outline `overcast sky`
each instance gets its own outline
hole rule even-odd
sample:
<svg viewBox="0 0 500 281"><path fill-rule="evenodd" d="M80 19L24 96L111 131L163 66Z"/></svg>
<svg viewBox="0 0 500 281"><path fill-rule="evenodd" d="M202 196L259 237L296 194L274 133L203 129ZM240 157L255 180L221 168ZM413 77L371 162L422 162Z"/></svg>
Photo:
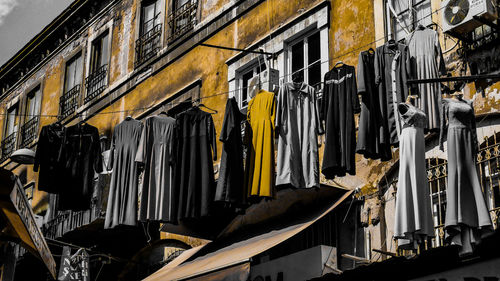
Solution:
<svg viewBox="0 0 500 281"><path fill-rule="evenodd" d="M73 0L0 0L0 65L2 65L8 60L30 40L37 34L68 6Z"/></svg>

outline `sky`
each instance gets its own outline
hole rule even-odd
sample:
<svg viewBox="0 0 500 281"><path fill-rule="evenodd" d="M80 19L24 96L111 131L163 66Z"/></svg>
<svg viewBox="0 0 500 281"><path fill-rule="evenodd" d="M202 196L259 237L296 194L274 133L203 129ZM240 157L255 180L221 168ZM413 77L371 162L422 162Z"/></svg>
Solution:
<svg viewBox="0 0 500 281"><path fill-rule="evenodd" d="M72 0L0 0L0 65L2 65L7 61L47 25L63 11L67 7L71 4Z"/></svg>

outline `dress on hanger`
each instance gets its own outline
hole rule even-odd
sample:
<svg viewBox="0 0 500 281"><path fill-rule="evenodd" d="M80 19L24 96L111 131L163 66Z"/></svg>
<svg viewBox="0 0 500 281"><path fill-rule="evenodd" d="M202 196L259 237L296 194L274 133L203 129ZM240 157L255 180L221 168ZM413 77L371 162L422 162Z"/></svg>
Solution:
<svg viewBox="0 0 500 281"><path fill-rule="evenodd" d="M64 164L60 156L64 138L65 130L66 128L58 122L42 127L39 138L35 155L33 170L35 172L39 171L38 190L56 194L65 188L66 188L65 183L66 182L63 178L66 174L64 170Z"/></svg>
<svg viewBox="0 0 500 281"><path fill-rule="evenodd" d="M431 29L417 29L406 38L406 43L408 47L410 59L410 76L414 79L429 79L438 78L440 74L445 76L446 70L444 60L437 32ZM432 130L436 130L440 128L441 87L439 83L420 83L416 88L420 97L417 101L421 110L425 112L428 118L428 123L426 128Z"/></svg>
<svg viewBox="0 0 500 281"><path fill-rule="evenodd" d="M344 176L348 173L354 176L355 172L356 130L354 118L354 114L360 112L360 107L357 89L355 73L355 68L345 64L337 68L334 68L325 74L324 81L325 85L321 110L320 115L320 119L325 121L325 147L323 161L321 171L326 179L332 179L338 176Z"/></svg>
<svg viewBox="0 0 500 281"><path fill-rule="evenodd" d="M323 133L317 106L316 92L313 87L302 82L300 83L285 83L280 89L277 100L276 121L275 125L277 133L279 134L277 160L277 172L276 185L290 184L297 188L304 188L319 187L319 170L318 147L318 135Z"/></svg>
<svg viewBox="0 0 500 281"><path fill-rule="evenodd" d="M224 120L219 139L223 144L220 167L220 171L215 194L215 201L230 203L237 205L243 205L246 200L246 193L244 187L243 150L242 140L241 123L246 117L240 112L235 98L233 97L227 100Z"/></svg>
<svg viewBox="0 0 500 281"><path fill-rule="evenodd" d="M138 165L135 159L139 145L143 126L141 122L131 118L127 118L116 126L113 133L111 148L109 159L113 171L109 188L109 193L104 228L111 228L117 225L136 225L137 221L138 183Z"/></svg>
<svg viewBox="0 0 500 281"><path fill-rule="evenodd" d="M449 99L443 99L443 111L441 123L440 147L443 151L445 138L447 142L447 150L448 160L447 165L448 179L446 193L447 202L445 223L446 239L452 244L461 245L461 254L470 254L473 250L473 246L479 242L483 233L492 230L492 223L479 180L475 163L477 149L478 145L476 131L476 123L472 101Z"/></svg>
<svg viewBox="0 0 500 281"><path fill-rule="evenodd" d="M408 50L405 45L398 43L392 44L388 42L376 49L375 70L375 79L378 90L379 101L381 117L383 122L381 127L380 142L384 145L392 145L397 146L399 139L399 132L401 127L399 114L397 110L397 105L405 100L408 95L407 79L410 65L409 62Z"/></svg>
<svg viewBox="0 0 500 281"><path fill-rule="evenodd" d="M402 128L400 136L399 152L400 156L399 165L399 176L396 199L396 205L394 231L394 237L398 239L398 247L404 249L417 249L417 244L426 241L427 237L434 237L434 226L426 170L424 129L427 123L427 119L424 112L413 106L401 102L398 107L402 121Z"/></svg>
<svg viewBox="0 0 500 281"><path fill-rule="evenodd" d="M173 163L175 159L174 154L175 119L163 115L149 116L145 121L134 161L144 164L144 171L140 203L139 216L139 221L150 221L176 222L177 200L173 182Z"/></svg>
<svg viewBox="0 0 500 281"><path fill-rule="evenodd" d="M360 53L358 62L357 77L357 87L358 93L361 97L361 111L359 123L358 137L356 149L357 153L364 155L365 158L376 159L380 159L386 161L392 158L390 146L381 143L380 134L380 129L384 121L381 116L379 100L377 88L375 81L375 70L374 66L375 60L375 52L364 51Z"/></svg>
<svg viewBox="0 0 500 281"><path fill-rule="evenodd" d="M177 115L176 125L177 131L176 143L177 161L175 165L176 171L176 178L175 182L179 189L179 197L178 220L195 219L208 216L215 196L215 182L214 177L213 162L217 157L217 149L215 128L211 114L201 110L197 106Z"/></svg>
<svg viewBox="0 0 500 281"><path fill-rule="evenodd" d="M248 140L252 142L248 146L247 157L247 164L245 178L245 184L250 196L274 197L274 168L275 164L274 155L274 140L276 101L274 93L262 90L260 90L255 97L250 100L247 112L247 118L249 125L250 123Z"/></svg>

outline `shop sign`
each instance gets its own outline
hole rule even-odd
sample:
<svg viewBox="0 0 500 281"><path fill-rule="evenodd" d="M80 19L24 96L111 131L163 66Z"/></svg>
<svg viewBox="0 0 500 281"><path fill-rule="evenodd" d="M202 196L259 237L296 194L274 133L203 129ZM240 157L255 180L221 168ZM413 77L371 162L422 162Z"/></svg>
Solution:
<svg viewBox="0 0 500 281"><path fill-rule="evenodd" d="M61 260L58 278L57 281L90 281L89 272L89 255L85 250L81 249L75 253L72 257L69 247L64 247L62 255Z"/></svg>
<svg viewBox="0 0 500 281"><path fill-rule="evenodd" d="M497 268L500 263L500 259L494 259L465 266L455 269L423 277L417 279L413 279L410 281L500 281L500 270Z"/></svg>

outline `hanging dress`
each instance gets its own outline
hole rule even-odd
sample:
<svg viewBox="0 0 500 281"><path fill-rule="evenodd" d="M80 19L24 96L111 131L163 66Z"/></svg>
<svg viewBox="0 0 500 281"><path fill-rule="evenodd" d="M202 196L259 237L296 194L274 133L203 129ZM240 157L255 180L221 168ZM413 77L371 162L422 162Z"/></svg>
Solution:
<svg viewBox="0 0 500 281"><path fill-rule="evenodd" d="M112 228L118 225L136 225L137 221L138 183L138 165L135 160L141 136L143 126L141 122L129 117L115 127L113 133L109 164L112 168L111 181L109 187L109 193L104 228Z"/></svg>
<svg viewBox="0 0 500 281"><path fill-rule="evenodd" d="M317 107L316 94L314 88L302 82L303 83L285 83L280 89L277 100L276 129L279 135L278 143L277 164L277 172L276 185L290 184L297 188L304 188L319 187L318 135L323 133Z"/></svg>
<svg viewBox="0 0 500 281"><path fill-rule="evenodd" d="M475 163L476 150L478 146L476 132L476 127L474 111L471 101L451 99L443 99L443 113L441 122L440 149L443 150L443 145L446 137L448 160L447 165L448 179L446 193L446 217L445 222L446 240L452 244L461 246L461 254L470 254L473 250L473 246L479 242L483 233L492 230L492 223L479 180Z"/></svg>
<svg viewBox="0 0 500 281"><path fill-rule="evenodd" d="M243 149L242 140L241 123L245 117L239 110L235 97L227 99L225 115L219 140L223 143L223 148L221 158L219 177L217 181L217 186L215 194L215 201L234 204L239 207L245 203L246 196L246 192L244 188Z"/></svg>
<svg viewBox="0 0 500 281"><path fill-rule="evenodd" d="M397 106L401 117L402 129L400 134L399 155L400 153L399 166L399 177L397 190L395 218L394 235L398 240L398 247L404 249L417 249L417 243L425 242L427 238L434 236L434 226L430 202L429 187L427 179L425 157L425 148L424 129L427 123L427 119L425 113L413 106L402 103Z"/></svg>
<svg viewBox="0 0 500 281"><path fill-rule="evenodd" d="M140 202L139 217L139 221L151 221L176 222L176 194L173 182L173 162L175 161L174 150L175 119L165 115L149 116L145 121L142 131L135 161L144 165L144 172L142 184L142 189Z"/></svg>
<svg viewBox="0 0 500 281"><path fill-rule="evenodd" d="M406 43L408 47L410 59L410 71L412 79L429 79L438 78L439 74L446 75L446 70L443 56L437 32L431 29L417 29L406 38ZM418 103L421 110L425 112L428 118L428 123L426 128L430 130L436 130L440 128L440 122L441 92L440 83L421 83L416 87L419 96Z"/></svg>
<svg viewBox="0 0 500 281"><path fill-rule="evenodd" d="M397 105L406 99L408 95L408 91L407 82L410 63L408 55L408 50L405 45L398 43L391 44L389 41L376 49L375 68L375 81L378 88L378 95L382 124L380 128L380 142L384 145L388 146L392 145L397 146L399 141L398 133L401 127L399 114L397 110Z"/></svg>
<svg viewBox="0 0 500 281"><path fill-rule="evenodd" d="M211 114L201 110L197 106L177 115L177 143L176 148L177 152L176 175L176 184L179 189L179 206L178 219L196 219L208 216L215 194L215 185L213 163L217 158L216 137L215 128Z"/></svg>
<svg viewBox="0 0 500 281"><path fill-rule="evenodd" d="M245 182L250 196L274 197L274 168L275 164L274 155L274 138L276 103L274 93L261 90L250 100L247 112L247 120L250 125L249 140L252 143L248 145L246 176Z"/></svg>
<svg viewBox="0 0 500 281"><path fill-rule="evenodd" d="M322 172L326 179L332 179L338 176L344 176L348 173L355 176L356 127L355 129L354 113L360 113L360 107L356 83L355 70L353 66L343 65L341 67L335 68L325 74L324 79L325 86L320 117L325 121L325 148L321 172Z"/></svg>
<svg viewBox="0 0 500 281"><path fill-rule="evenodd" d="M380 129L383 122L380 111L379 99L377 89L375 82L375 71L374 67L375 57L375 52L366 51L360 53L358 62L357 77L357 87L358 93L361 97L361 111L359 123L358 137L356 151L358 154L362 154L365 158L374 159L380 159L386 161L392 158L390 146L382 144L380 138Z"/></svg>

